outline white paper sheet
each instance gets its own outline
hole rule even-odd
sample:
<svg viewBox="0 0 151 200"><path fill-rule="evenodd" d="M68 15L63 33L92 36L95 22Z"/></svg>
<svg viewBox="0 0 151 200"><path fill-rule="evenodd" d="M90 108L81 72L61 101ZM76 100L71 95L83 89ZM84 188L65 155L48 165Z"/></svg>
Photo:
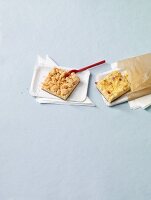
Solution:
<svg viewBox="0 0 151 200"><path fill-rule="evenodd" d="M38 103L47 104L55 104L64 105L62 104L67 105L72 105L83 106L87 105L85 106L95 106L94 102L93 104L92 102L88 97L82 102L74 102L64 101L60 99L56 101L56 100L44 98L37 97L36 100Z"/></svg>

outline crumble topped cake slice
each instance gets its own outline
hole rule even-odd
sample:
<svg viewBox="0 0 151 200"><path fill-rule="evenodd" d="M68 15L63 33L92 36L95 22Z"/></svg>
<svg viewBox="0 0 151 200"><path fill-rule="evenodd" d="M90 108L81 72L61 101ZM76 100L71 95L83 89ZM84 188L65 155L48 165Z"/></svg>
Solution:
<svg viewBox="0 0 151 200"><path fill-rule="evenodd" d="M130 85L127 78L127 74L123 75L118 71L113 71L104 78L96 83L96 86L98 89L106 99L107 101L111 103L113 101L129 91L130 89Z"/></svg>
<svg viewBox="0 0 151 200"><path fill-rule="evenodd" d="M65 77L65 75L66 71L62 69L54 67L49 73L42 84L42 90L43 90L60 98L64 100L66 100L76 87L79 84L80 80L78 76L74 73L72 73L67 77Z"/></svg>

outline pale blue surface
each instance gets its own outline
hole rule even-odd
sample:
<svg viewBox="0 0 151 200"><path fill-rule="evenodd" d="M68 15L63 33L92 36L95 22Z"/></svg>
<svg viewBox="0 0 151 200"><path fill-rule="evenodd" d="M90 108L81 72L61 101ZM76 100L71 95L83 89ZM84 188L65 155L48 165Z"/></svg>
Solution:
<svg viewBox="0 0 151 200"><path fill-rule="evenodd" d="M105 106L94 84L94 75L99 72L107 70L109 66L99 67L93 70L90 85L89 95L96 104L97 108L48 105L40 105L29 95L28 91L37 54L52 56L60 65L79 67L104 58L110 63L119 59L151 51L151 0L145 0L82 0L63 1L47 0L0 0L0 89L1 93L0 106L0 200L125 200L151 200L151 109L131 111L127 103L111 108Z"/></svg>

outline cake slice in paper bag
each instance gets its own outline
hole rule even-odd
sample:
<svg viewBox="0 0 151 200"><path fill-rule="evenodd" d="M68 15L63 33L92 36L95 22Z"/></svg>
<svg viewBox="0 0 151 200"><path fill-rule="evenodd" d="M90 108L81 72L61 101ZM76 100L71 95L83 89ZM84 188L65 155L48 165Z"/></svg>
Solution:
<svg viewBox="0 0 151 200"><path fill-rule="evenodd" d="M121 72L117 71L113 71L107 75L102 79L97 82L96 85L97 88L109 103L113 102L116 99L120 97L124 94L128 92L130 89L130 85L127 79L127 75L126 74L122 75Z"/></svg>

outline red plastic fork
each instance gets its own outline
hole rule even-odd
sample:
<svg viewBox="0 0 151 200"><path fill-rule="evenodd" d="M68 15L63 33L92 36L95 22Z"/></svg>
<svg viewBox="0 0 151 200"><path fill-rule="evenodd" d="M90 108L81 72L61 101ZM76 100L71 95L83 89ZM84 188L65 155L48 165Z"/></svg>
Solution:
<svg viewBox="0 0 151 200"><path fill-rule="evenodd" d="M98 65L99 65L103 64L107 61L104 60L100 61L96 63L90 65L77 70L78 69L75 69L71 70L66 73L65 72L65 77L68 77L72 72L76 73L81 72L94 67Z"/></svg>

